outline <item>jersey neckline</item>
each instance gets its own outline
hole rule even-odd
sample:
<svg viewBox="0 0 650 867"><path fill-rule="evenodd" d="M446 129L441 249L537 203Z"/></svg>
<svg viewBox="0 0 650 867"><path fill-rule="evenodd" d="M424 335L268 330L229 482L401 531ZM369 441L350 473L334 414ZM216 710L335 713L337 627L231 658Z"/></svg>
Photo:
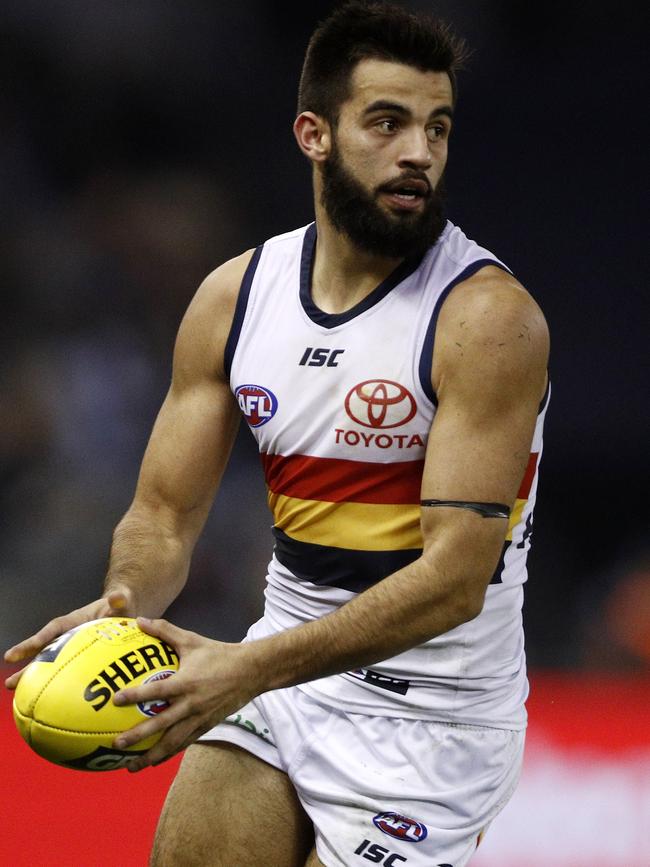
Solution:
<svg viewBox="0 0 650 867"><path fill-rule="evenodd" d="M300 270L300 299L302 307L306 314L314 323L327 328L332 328L352 320L381 301L391 290L415 271L420 264L425 254L407 258L383 281L363 299L351 308L341 313L327 313L316 306L312 299L311 290L311 281L317 235L316 222L307 227L303 240Z"/></svg>

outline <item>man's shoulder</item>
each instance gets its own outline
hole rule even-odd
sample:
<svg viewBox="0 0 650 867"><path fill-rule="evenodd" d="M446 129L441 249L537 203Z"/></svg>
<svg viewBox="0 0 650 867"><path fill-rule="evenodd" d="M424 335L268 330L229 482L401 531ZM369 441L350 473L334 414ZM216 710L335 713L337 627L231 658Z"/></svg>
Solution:
<svg viewBox="0 0 650 867"><path fill-rule="evenodd" d="M236 295L245 273L255 253L255 248L252 248L222 263L206 276L198 290L197 296L206 302L210 300L216 301L223 296Z"/></svg>
<svg viewBox="0 0 650 867"><path fill-rule="evenodd" d="M448 316L464 310L475 312L479 317L489 311L495 317L527 313L543 319L543 314L533 295L514 274L505 262L490 250L467 236L459 226L449 220L439 240L439 255L447 260L450 272L455 271L452 288L441 310Z"/></svg>
<svg viewBox="0 0 650 867"><path fill-rule="evenodd" d="M497 264L487 263L458 284L450 294L441 311L441 324L454 322L458 323L471 321L479 334L486 328L493 331L495 323L500 322L504 328L519 328L516 324L525 320L533 323L537 330L546 331L546 323L542 310L533 296L511 272L505 270Z"/></svg>
<svg viewBox="0 0 650 867"><path fill-rule="evenodd" d="M548 361L549 345L548 327L542 311L530 292L510 273L495 265L488 264L454 287L443 305L440 315L436 339L437 348L436 381L442 377L442 371L481 369L481 380L485 381L491 374L506 379L513 376L515 371L545 370Z"/></svg>
<svg viewBox="0 0 650 867"><path fill-rule="evenodd" d="M307 232L315 232L315 223L312 222L306 225L273 236L267 239L264 243L263 247L276 246L289 246L296 243L301 244Z"/></svg>
<svg viewBox="0 0 650 867"><path fill-rule="evenodd" d="M195 293L185 313L179 329L177 345L180 349L188 345L201 345L208 354L213 354L207 349L216 347L217 354L221 355L233 320L242 281L255 253L255 249L250 249L224 262L206 276Z"/></svg>
<svg viewBox="0 0 650 867"><path fill-rule="evenodd" d="M271 237L257 246L250 248L244 252L225 261L208 274L204 279L198 289L192 302L192 308L201 310L201 313L225 311L235 307L242 283L249 267L255 267L263 250L267 248L277 248L292 241L300 241L309 225L301 228Z"/></svg>
<svg viewBox="0 0 650 867"><path fill-rule="evenodd" d="M495 262L506 271L511 273L511 268L493 252L468 236L461 227L448 220L438 242L433 249L448 261L451 267L462 268L477 262Z"/></svg>
<svg viewBox="0 0 650 867"><path fill-rule="evenodd" d="M270 251L276 251L284 247L290 250L300 249L306 232L314 224L310 224L281 234L270 237L255 247L249 249L243 253L224 262L207 275L200 287L197 296L206 296L206 300L218 303L225 300L236 298L249 266L255 266L263 250Z"/></svg>

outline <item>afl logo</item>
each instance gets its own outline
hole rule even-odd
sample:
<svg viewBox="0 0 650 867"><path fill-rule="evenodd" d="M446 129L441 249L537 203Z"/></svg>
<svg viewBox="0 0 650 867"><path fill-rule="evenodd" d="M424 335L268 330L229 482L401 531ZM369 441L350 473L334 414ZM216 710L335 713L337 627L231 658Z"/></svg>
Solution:
<svg viewBox="0 0 650 867"><path fill-rule="evenodd" d="M417 408L415 400L409 391L403 386L396 382L388 380L367 380L353 387L348 393L345 399L345 409L352 420L366 427L377 429L385 429L398 427L407 423L415 416Z"/></svg>
<svg viewBox="0 0 650 867"><path fill-rule="evenodd" d="M153 700L155 701L141 702L137 704L138 709L146 716L151 717L155 716L164 710L169 707L169 703L163 700ZM142 685L156 681L165 679L175 673L173 670L162 670L154 674L145 680Z"/></svg>
<svg viewBox="0 0 650 867"><path fill-rule="evenodd" d="M278 404L277 399L273 393L265 387L253 384L246 384L238 387L234 393L242 412L251 428L258 428L270 421L277 409Z"/></svg>
<svg viewBox="0 0 650 867"><path fill-rule="evenodd" d="M376 815L373 819L374 825L385 834L397 839L410 842L420 842L426 838L428 833L426 826L424 824L395 812L386 812Z"/></svg>

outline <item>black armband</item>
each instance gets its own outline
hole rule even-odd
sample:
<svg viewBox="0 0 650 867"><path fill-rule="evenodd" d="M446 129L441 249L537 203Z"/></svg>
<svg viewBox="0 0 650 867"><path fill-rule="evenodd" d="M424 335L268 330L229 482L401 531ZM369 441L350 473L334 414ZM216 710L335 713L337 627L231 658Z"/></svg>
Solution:
<svg viewBox="0 0 650 867"><path fill-rule="evenodd" d="M461 501L427 499L420 501L420 505L424 507L446 507L459 508L471 510L476 512L485 518L502 518L509 519L511 512L510 508L506 505L498 503Z"/></svg>

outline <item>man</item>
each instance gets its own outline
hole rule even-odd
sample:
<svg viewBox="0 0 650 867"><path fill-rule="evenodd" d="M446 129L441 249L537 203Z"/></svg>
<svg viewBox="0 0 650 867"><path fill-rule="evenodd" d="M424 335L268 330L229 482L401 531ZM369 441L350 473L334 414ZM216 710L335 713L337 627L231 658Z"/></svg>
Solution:
<svg viewBox="0 0 650 867"><path fill-rule="evenodd" d="M172 383L147 447L133 503L115 533L104 597L48 625L7 654L8 661L23 659L76 623L116 613L158 618L183 588L192 552L212 503L242 414L259 442L274 519L275 548L267 579L265 614L241 644L220 643L156 620L141 620L144 629L177 647L182 665L175 677L116 694L115 703L168 699L170 708L115 740L118 750L164 728L159 744L131 764L134 771L188 748L159 823L153 865L278 865L466 865L489 823L513 793L521 762L527 689L521 622L522 594L546 404L548 337L542 313L506 267L442 217L441 195L462 46L443 25L394 7L353 3L330 15L311 38L302 74L295 133L299 147L313 165L315 223L273 239L220 267L201 285L178 331Z"/></svg>

